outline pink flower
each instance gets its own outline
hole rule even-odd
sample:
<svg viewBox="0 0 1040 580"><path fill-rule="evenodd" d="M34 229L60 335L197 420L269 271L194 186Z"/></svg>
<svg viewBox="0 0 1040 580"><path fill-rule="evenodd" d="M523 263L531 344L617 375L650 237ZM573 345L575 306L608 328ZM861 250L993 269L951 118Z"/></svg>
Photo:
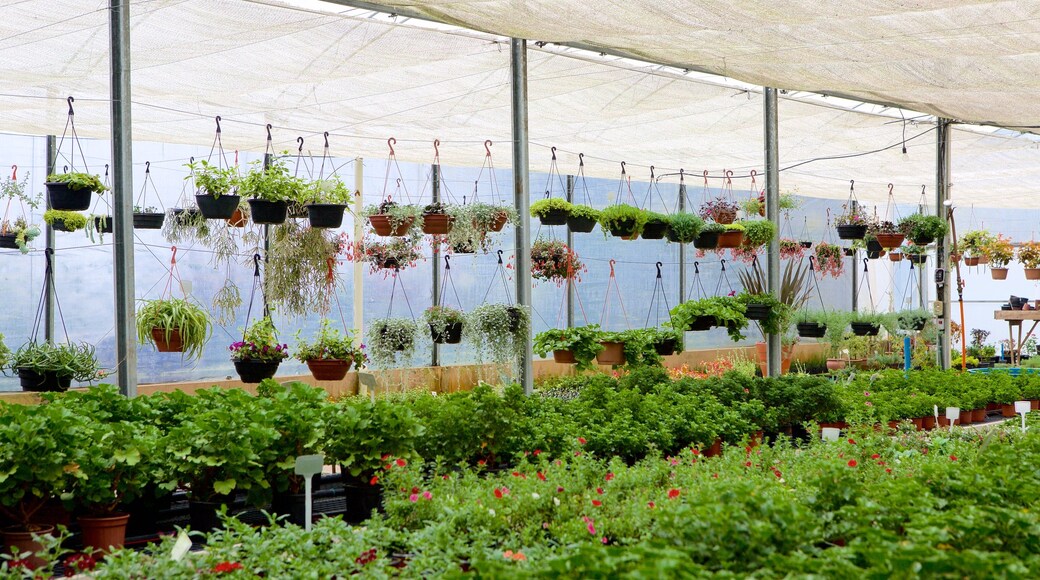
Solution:
<svg viewBox="0 0 1040 580"><path fill-rule="evenodd" d="M601 543L606 544L608 544L609 541L608 538L604 537L601 538Z"/></svg>
<svg viewBox="0 0 1040 580"><path fill-rule="evenodd" d="M418 496L419 495L414 493L409 496L409 501L413 502L414 503L418 501Z"/></svg>
<svg viewBox="0 0 1040 580"><path fill-rule="evenodd" d="M596 530L593 523L591 523L591 522L587 524L587 530L590 534L591 535L596 535Z"/></svg>
<svg viewBox="0 0 1040 580"><path fill-rule="evenodd" d="M427 500L431 500L432 498L432 493L429 491L424 491L422 495L423 498Z"/></svg>

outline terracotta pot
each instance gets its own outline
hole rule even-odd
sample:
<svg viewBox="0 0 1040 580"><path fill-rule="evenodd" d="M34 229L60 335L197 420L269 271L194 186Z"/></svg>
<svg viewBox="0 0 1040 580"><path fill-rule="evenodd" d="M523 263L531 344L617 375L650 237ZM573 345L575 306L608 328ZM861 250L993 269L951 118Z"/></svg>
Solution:
<svg viewBox="0 0 1040 580"><path fill-rule="evenodd" d="M828 370L831 371L840 370L845 368L847 363L846 359L827 359L826 365Z"/></svg>
<svg viewBox="0 0 1040 580"><path fill-rule="evenodd" d="M919 417L915 418L911 418L912 422L919 431L924 429L923 424L923 418Z"/></svg>
<svg viewBox="0 0 1040 580"><path fill-rule="evenodd" d="M988 411L993 411L1000 410L1001 406L999 403L988 403L985 408Z"/></svg>
<svg viewBox="0 0 1040 580"><path fill-rule="evenodd" d="M922 418L922 424L923 430L928 431L935 429L936 425L936 418L931 415Z"/></svg>
<svg viewBox="0 0 1040 580"><path fill-rule="evenodd" d="M905 236L903 234L893 233L887 234L878 234L876 237L877 243L881 245L884 248L896 248L902 245Z"/></svg>
<svg viewBox="0 0 1040 580"><path fill-rule="evenodd" d="M991 268L990 271L992 279L997 280L1006 280L1008 276L1008 268Z"/></svg>
<svg viewBox="0 0 1040 580"><path fill-rule="evenodd" d="M949 427L950 423L948 419L943 415L940 415L937 420L936 427ZM961 425L960 418L953 420L953 426Z"/></svg>
<svg viewBox="0 0 1040 580"><path fill-rule="evenodd" d="M714 210L711 214L712 219L717 223L723 225L732 224L736 218L736 211Z"/></svg>
<svg viewBox="0 0 1040 580"><path fill-rule="evenodd" d="M151 331L151 335L158 351L161 352L183 352L183 344L179 329L172 329L169 336L169 340L167 340L165 330L158 327L153 327Z"/></svg>
<svg viewBox="0 0 1040 580"><path fill-rule="evenodd" d="M980 262L979 257L975 256L965 257L963 263L967 266L978 266Z"/></svg>
<svg viewBox="0 0 1040 580"><path fill-rule="evenodd" d="M447 214L431 213L427 213L423 215L423 222L422 229L424 233L436 235L445 235L449 233L453 226L453 218Z"/></svg>
<svg viewBox="0 0 1040 580"><path fill-rule="evenodd" d="M129 514L118 514L105 517L78 517L82 533L82 542L85 547L91 547L105 552L123 547Z"/></svg>
<svg viewBox="0 0 1040 580"><path fill-rule="evenodd" d="M226 221L229 226L242 228L246 226L248 220L242 213L241 209L236 208L230 217Z"/></svg>
<svg viewBox="0 0 1040 580"><path fill-rule="evenodd" d="M963 410L962 408L960 415L960 425L971 425L974 421L974 414L972 410Z"/></svg>
<svg viewBox="0 0 1040 580"><path fill-rule="evenodd" d="M1024 268L1025 276L1025 280L1040 280L1040 268Z"/></svg>
<svg viewBox="0 0 1040 580"><path fill-rule="evenodd" d="M820 422L819 425L821 429L826 428L832 428L841 430L847 428L847 423L843 421L839 421L835 422Z"/></svg>
<svg viewBox="0 0 1040 580"><path fill-rule="evenodd" d="M490 223L488 229L489 232L498 232L502 230L507 222L508 218L508 214L504 211L500 211L496 216L493 222ZM476 224L473 225L476 227Z"/></svg>
<svg viewBox="0 0 1040 580"><path fill-rule="evenodd" d="M1002 416L1007 418L1014 417L1018 414L1015 413L1015 406L1012 402L1012 404L1001 404L1001 410Z"/></svg>
<svg viewBox="0 0 1040 580"><path fill-rule="evenodd" d="M980 256L978 259L978 264L981 265L985 265L989 264L989 258L986 256Z"/></svg>
<svg viewBox="0 0 1040 580"><path fill-rule="evenodd" d="M985 422L987 417L987 411L983 408L972 410L972 423L981 423Z"/></svg>
<svg viewBox="0 0 1040 580"><path fill-rule="evenodd" d="M903 260L903 254L899 252L890 252L888 255L890 261L895 262L899 262Z"/></svg>
<svg viewBox="0 0 1040 580"><path fill-rule="evenodd" d="M41 543L33 539L33 534L40 535L50 535L54 530L54 526L33 526L40 529L32 531L27 531L21 526L16 526L0 530L0 536L6 549L5 551L9 552L11 547L16 547L19 553L26 552L30 552L34 553L44 549ZM26 566L30 569L34 570L46 565L47 561L43 558L31 554L26 560Z"/></svg>
<svg viewBox="0 0 1040 580"><path fill-rule="evenodd" d="M767 351L767 343L759 342L756 345L756 351L759 368L763 376L767 376L767 360L768 356ZM789 373L792 360L793 345L787 348L781 347L781 374L785 374Z"/></svg>
<svg viewBox="0 0 1040 580"><path fill-rule="evenodd" d="M703 451L703 455L706 457L714 457L722 455L722 442L720 438L716 437L712 444Z"/></svg>
<svg viewBox="0 0 1040 580"><path fill-rule="evenodd" d="M717 248L734 248L738 247L742 244L744 237L744 232L740 231L727 231L719 234Z"/></svg>
<svg viewBox="0 0 1040 580"><path fill-rule="evenodd" d="M572 351L568 350L554 350L553 353L553 358L556 363L565 364L576 364L577 362Z"/></svg>
<svg viewBox="0 0 1040 580"><path fill-rule="evenodd" d="M625 363L624 346L624 342L601 342L604 348L597 356L597 363L604 365L621 365Z"/></svg>
<svg viewBox="0 0 1040 580"><path fill-rule="evenodd" d="M401 236L406 235L414 222L414 218L409 218L400 223L395 227L391 224L390 216L383 214L369 216L369 220L376 234L382 236Z"/></svg>
<svg viewBox="0 0 1040 580"><path fill-rule="evenodd" d="M344 359L318 359L308 360L306 363L309 369L316 380L337 381L344 379L353 362L351 358Z"/></svg>
<svg viewBox="0 0 1040 580"><path fill-rule="evenodd" d="M1030 399L1031 406L1031 410L1040 410L1040 399Z"/></svg>

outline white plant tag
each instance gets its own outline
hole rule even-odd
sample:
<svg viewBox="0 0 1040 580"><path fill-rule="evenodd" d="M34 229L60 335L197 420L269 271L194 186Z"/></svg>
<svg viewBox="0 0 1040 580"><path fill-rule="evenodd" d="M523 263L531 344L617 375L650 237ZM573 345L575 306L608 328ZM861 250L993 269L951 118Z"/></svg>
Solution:
<svg viewBox="0 0 1040 580"><path fill-rule="evenodd" d="M171 553L171 559L174 561L180 561L190 550L192 546L192 543L186 531L182 530L179 534Z"/></svg>

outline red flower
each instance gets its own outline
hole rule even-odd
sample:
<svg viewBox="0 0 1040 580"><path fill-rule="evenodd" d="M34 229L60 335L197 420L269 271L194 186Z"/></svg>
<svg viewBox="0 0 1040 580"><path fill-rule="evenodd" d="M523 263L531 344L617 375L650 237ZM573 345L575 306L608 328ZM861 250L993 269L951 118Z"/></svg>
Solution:
<svg viewBox="0 0 1040 580"><path fill-rule="evenodd" d="M699 455L700 453L698 449L696 448L692 448L691 451L693 455Z"/></svg>
<svg viewBox="0 0 1040 580"><path fill-rule="evenodd" d="M855 440L850 438L849 440L848 438L848 443L854 445L856 444L856 442Z"/></svg>
<svg viewBox="0 0 1040 580"><path fill-rule="evenodd" d="M890 468L886 468L886 473L892 473L892 469Z"/></svg>
<svg viewBox="0 0 1040 580"><path fill-rule="evenodd" d="M587 442L587 441L584 437L580 437L579 436L578 441L581 445L585 445Z"/></svg>
<svg viewBox="0 0 1040 580"><path fill-rule="evenodd" d="M411 493L415 494L419 493L419 488L417 487L413 487L411 491Z"/></svg>
<svg viewBox="0 0 1040 580"><path fill-rule="evenodd" d="M871 459L877 459L881 456L879 454L875 453L871 455Z"/></svg>
<svg viewBox="0 0 1040 580"><path fill-rule="evenodd" d="M406 460L402 458L398 458L396 461L396 465L399 467L404 467L408 464Z"/></svg>
<svg viewBox="0 0 1040 580"><path fill-rule="evenodd" d="M745 467L750 467L752 466L752 462L751 461L747 461L745 464Z"/></svg>
<svg viewBox="0 0 1040 580"><path fill-rule="evenodd" d="M229 562L225 561L218 564L213 568L213 573L218 574L225 573L229 573L234 571L243 569L242 564L237 562Z"/></svg>
<svg viewBox="0 0 1040 580"><path fill-rule="evenodd" d="M648 508L653 509L655 508L655 504L653 501L649 501L647 505L648 505Z"/></svg>
<svg viewBox="0 0 1040 580"><path fill-rule="evenodd" d="M613 473L607 473L605 477L605 480L609 482L610 481L615 477Z"/></svg>
<svg viewBox="0 0 1040 580"><path fill-rule="evenodd" d="M500 499L502 498L504 494L500 488L496 488L495 487L494 492L495 497Z"/></svg>
<svg viewBox="0 0 1040 580"><path fill-rule="evenodd" d="M680 493L681 493L679 489L673 488L669 490L668 494L668 498L670 499L674 499L678 497L679 497Z"/></svg>
<svg viewBox="0 0 1040 580"><path fill-rule="evenodd" d="M513 477L521 477L526 479L526 475L520 473L520 472L515 471L511 473Z"/></svg>
<svg viewBox="0 0 1040 580"><path fill-rule="evenodd" d="M540 455L541 451L540 449L537 449L533 452L535 456L536 456Z"/></svg>
<svg viewBox="0 0 1040 580"><path fill-rule="evenodd" d="M950 456L950 460L952 461L956 461L957 459L957 457L956 456L951 454Z"/></svg>
<svg viewBox="0 0 1040 580"><path fill-rule="evenodd" d="M379 480L378 476L373 476L370 480L370 485L374 485L373 486L378 484Z"/></svg>
<svg viewBox="0 0 1040 580"><path fill-rule="evenodd" d="M849 459L848 465L849 467L854 468L858 465L856 460L854 459L850 460Z"/></svg>
<svg viewBox="0 0 1040 580"><path fill-rule="evenodd" d="M600 507L602 504L603 503L599 500L594 500L596 499L592 500L592 505L595 507Z"/></svg>
<svg viewBox="0 0 1040 580"><path fill-rule="evenodd" d="M605 491L601 488L597 488L596 490L598 494L602 495L604 492Z"/></svg>
<svg viewBox="0 0 1040 580"><path fill-rule="evenodd" d="M538 479L539 479L542 481L546 481L546 476L540 471L538 471L537 474Z"/></svg>
<svg viewBox="0 0 1040 580"><path fill-rule="evenodd" d="M564 488L562 486L558 486L556 491L558 492L556 493L560 493L564 492Z"/></svg>

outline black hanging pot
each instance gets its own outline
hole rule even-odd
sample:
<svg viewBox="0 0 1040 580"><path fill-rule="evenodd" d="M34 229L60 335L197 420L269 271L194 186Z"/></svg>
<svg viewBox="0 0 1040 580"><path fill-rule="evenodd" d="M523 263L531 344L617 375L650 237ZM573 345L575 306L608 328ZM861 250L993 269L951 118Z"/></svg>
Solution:
<svg viewBox="0 0 1040 580"><path fill-rule="evenodd" d="M927 258L927 254L906 254L907 259L911 262L915 264L922 264L926 262Z"/></svg>
<svg viewBox="0 0 1040 580"><path fill-rule="evenodd" d="M556 226L557 225L563 225L567 224L570 213L567 209L556 209L554 210L550 210L539 216L540 221L542 225Z"/></svg>
<svg viewBox="0 0 1040 580"><path fill-rule="evenodd" d="M201 215L197 208L182 209L178 208L173 210L174 219L181 225L186 225L194 222L199 215Z"/></svg>
<svg viewBox="0 0 1040 580"><path fill-rule="evenodd" d="M461 342L463 326L464 325L460 322L447 325L442 332L438 332L432 324L430 326L431 337L434 342L440 344L457 344Z"/></svg>
<svg viewBox="0 0 1040 580"><path fill-rule="evenodd" d="M165 217L165 214L161 213L142 213L133 213L133 227L136 229L161 229L163 225Z"/></svg>
<svg viewBox="0 0 1040 580"><path fill-rule="evenodd" d="M687 331L703 331L710 330L715 324L715 318L712 316L699 316L690 322L687 327Z"/></svg>
<svg viewBox="0 0 1040 580"><path fill-rule="evenodd" d="M854 240L862 239L866 236L867 229L867 225L839 225L836 227L839 239Z"/></svg>
<svg viewBox="0 0 1040 580"><path fill-rule="evenodd" d="M110 216L96 216L93 218L95 231L102 233L113 233L114 230L113 217L109 215Z"/></svg>
<svg viewBox="0 0 1040 580"><path fill-rule="evenodd" d="M694 247L698 249L715 249L718 245L718 240L719 236L718 232L701 232L694 241Z"/></svg>
<svg viewBox="0 0 1040 580"><path fill-rule="evenodd" d="M243 360L241 361L234 361L234 365L243 383L259 383L264 379L273 378L279 366L281 361L267 361Z"/></svg>
<svg viewBox="0 0 1040 580"><path fill-rule="evenodd" d="M811 248L814 242L810 241L800 241L799 244L800 244L802 248L807 249Z"/></svg>
<svg viewBox="0 0 1040 580"><path fill-rule="evenodd" d="M645 224L641 235L643 239L663 239L668 229L668 225L667 222L653 221Z"/></svg>
<svg viewBox="0 0 1040 580"><path fill-rule="evenodd" d="M254 223L259 224L281 224L285 222L287 218L288 205L286 201L269 201L257 199L248 199L251 210L251 218Z"/></svg>
<svg viewBox="0 0 1040 580"><path fill-rule="evenodd" d="M624 238L631 238L636 232L637 223L635 219L629 219L627 220L621 220L615 223L615 225L609 228L609 230L612 236Z"/></svg>
<svg viewBox="0 0 1040 580"><path fill-rule="evenodd" d="M697 238L697 236L690 237L686 237L680 236L670 225L666 228L665 235L668 241L675 243L689 243L695 241Z"/></svg>
<svg viewBox="0 0 1040 580"><path fill-rule="evenodd" d="M912 239L915 244L919 246L925 246L935 241L935 236L920 236L918 237L913 237Z"/></svg>
<svg viewBox="0 0 1040 580"><path fill-rule="evenodd" d="M307 204L306 207L309 220L312 228L337 228L341 227L343 221L346 208L346 204Z"/></svg>
<svg viewBox="0 0 1040 580"><path fill-rule="evenodd" d="M851 322L851 329L856 336L876 336L880 330L880 325L872 323L858 322Z"/></svg>
<svg viewBox="0 0 1040 580"><path fill-rule="evenodd" d="M818 323L799 323L796 325L799 336L805 338L820 338L824 337L827 329L826 325Z"/></svg>
<svg viewBox="0 0 1040 580"><path fill-rule="evenodd" d="M509 317L508 330L511 333L516 333L519 329L523 320L523 311L518 307L514 306L510 306L506 308L506 310Z"/></svg>
<svg viewBox="0 0 1040 580"><path fill-rule="evenodd" d="M71 385L71 376L61 376L55 371L48 371L40 372L28 367L18 367L17 371L23 391L38 392L63 392L68 390Z"/></svg>
<svg viewBox="0 0 1040 580"><path fill-rule="evenodd" d="M866 254L868 259L872 260L879 259L884 253L883 249L878 251L867 250Z"/></svg>
<svg viewBox="0 0 1040 580"><path fill-rule="evenodd" d="M678 346L678 340L675 338L667 338L665 339L659 340L654 343L654 348L658 355L663 356L668 356L674 354Z"/></svg>
<svg viewBox="0 0 1040 580"><path fill-rule="evenodd" d="M239 206L240 200L240 196L236 195L220 195L219 197L209 194L198 194L195 196L199 210L206 219L230 219Z"/></svg>
<svg viewBox="0 0 1040 580"><path fill-rule="evenodd" d="M855 256L856 250L855 248L843 248L843 252L845 256L850 257L851 257Z"/></svg>
<svg viewBox="0 0 1040 580"><path fill-rule="evenodd" d="M574 216L571 215L565 220L571 232L576 233L588 233L593 231L597 223L595 219Z"/></svg>
<svg viewBox="0 0 1040 580"><path fill-rule="evenodd" d="M0 234L0 248L14 249L18 248L16 241L17 234Z"/></svg>
<svg viewBox="0 0 1040 580"><path fill-rule="evenodd" d="M46 188L51 209L67 211L82 211L89 209L93 191L89 189L71 190L67 183L46 182Z"/></svg>
<svg viewBox="0 0 1040 580"><path fill-rule="evenodd" d="M868 252L880 252L884 250L882 245L876 238L872 238L866 241L866 248Z"/></svg>
<svg viewBox="0 0 1040 580"><path fill-rule="evenodd" d="M771 310L771 306L764 304L749 303L746 307L746 311L745 316L750 320L762 321L769 317Z"/></svg>

